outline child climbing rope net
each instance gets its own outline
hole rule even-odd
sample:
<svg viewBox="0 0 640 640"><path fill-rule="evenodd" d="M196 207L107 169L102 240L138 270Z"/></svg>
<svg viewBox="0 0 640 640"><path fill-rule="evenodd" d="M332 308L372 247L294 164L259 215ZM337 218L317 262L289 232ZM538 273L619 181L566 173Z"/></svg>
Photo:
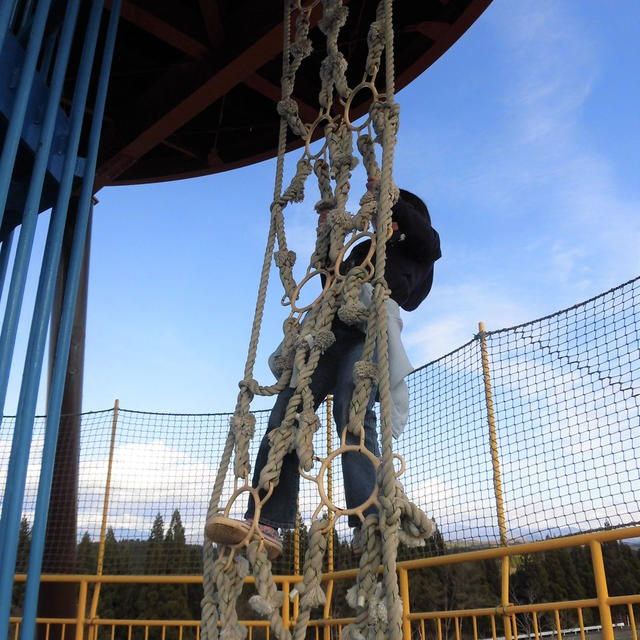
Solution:
<svg viewBox="0 0 640 640"><path fill-rule="evenodd" d="M251 567L258 592L249 602L268 619L277 638L291 637L278 612L283 599L271 576L271 559L282 551L277 527L294 527L299 474L316 483L320 498L312 517L303 580L291 596L301 598L293 636L304 639L312 608L325 603L319 580L327 539L338 518L346 515L355 529L354 550L361 553L359 577L348 598L356 609L356 622L343 630L347 638L363 638L368 625L384 637L401 637L401 608L395 567L398 541L418 546L431 534L431 524L426 515L406 498L393 463L392 431L406 419L407 403L393 401L411 368L399 342L399 305L414 310L430 291L433 263L440 255L439 238L431 227L428 209L417 196L396 188L392 179L393 152L398 124L398 108L394 101L392 0L381 0L368 34L369 51L363 81L352 90L346 80L346 61L338 46L338 35L348 16L341 0L322 0L323 16L318 25L326 37L326 55L321 66L320 111L314 123L303 123L292 95L297 70L311 52L310 17L316 3L306 7L285 1L285 26L291 25L291 12L297 14L294 43L286 29L283 61L280 141L270 228L245 372L210 503L205 530L208 538L220 545L216 558L211 543L204 544L203 638L217 639L219 621L224 639L243 638L246 631L238 622L234 604ZM252 377L272 255L278 268L290 311L284 325L284 338L271 363L278 377L276 385L262 386ZM283 212L288 204L304 200L305 182L313 172L320 192L316 246L306 273L298 284L293 276L295 253L287 248ZM314 411L328 393L333 392L341 446L317 466L312 441L320 423ZM249 443L254 434L255 419L250 410L251 399L256 395L278 395L250 482ZM345 476L346 508L329 501L322 481L329 465L340 456ZM288 129L302 138L306 146L291 184L283 191L284 150ZM355 216L346 209L355 164L353 135L369 180ZM354 95L367 90L373 97L367 118L357 126L350 119ZM234 453L234 492L224 508L219 505L228 466ZM301 305L301 290L320 275L323 291L310 305ZM249 497L245 521L229 518L230 509L239 498ZM378 447L374 403L380 397L382 451ZM385 54L385 92L380 94L376 85L383 50ZM321 126L325 137L319 151L312 153L311 142ZM376 144L382 150L381 170L376 157ZM382 583L377 584L378 565L383 564Z"/></svg>

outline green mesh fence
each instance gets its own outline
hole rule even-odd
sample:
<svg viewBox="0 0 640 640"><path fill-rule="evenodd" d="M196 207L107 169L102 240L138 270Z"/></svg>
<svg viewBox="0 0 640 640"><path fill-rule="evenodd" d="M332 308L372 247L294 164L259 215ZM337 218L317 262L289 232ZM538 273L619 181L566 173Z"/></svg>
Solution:
<svg viewBox="0 0 640 640"><path fill-rule="evenodd" d="M511 543L636 524L640 521L640 350L638 316L640 279L635 279L584 303L524 325L485 333L494 413L507 540ZM203 524L231 414L184 415L148 413L121 409L118 414L110 486L104 573L199 573ZM401 479L407 493L436 522L440 544L403 552L402 557L499 544L500 540L480 341L480 337L409 375L408 381L412 403L409 424L395 447L407 463ZM69 511L58 515L49 532L51 541L47 572L96 572L114 410L82 413L78 494ZM37 420L31 454L17 571L25 571L30 526L33 519L43 435L43 419ZM348 546L350 531L341 520L334 537L336 569L355 565ZM5 417L0 430L0 477L5 478L14 420ZM302 480L300 499L302 520L307 522L317 502L315 485ZM294 573L293 534L285 535L286 554L273 565L277 573ZM344 505L340 464L334 465L334 503ZM259 410L252 456L266 427L268 412ZM316 454L326 455L326 429L316 433ZM240 498L230 514L242 517L246 499ZM74 536L75 567L64 546ZM224 493L225 501L234 488L229 476ZM69 529L76 506L78 530ZM326 410L322 406L318 413L326 420ZM302 530L302 554L307 538Z"/></svg>

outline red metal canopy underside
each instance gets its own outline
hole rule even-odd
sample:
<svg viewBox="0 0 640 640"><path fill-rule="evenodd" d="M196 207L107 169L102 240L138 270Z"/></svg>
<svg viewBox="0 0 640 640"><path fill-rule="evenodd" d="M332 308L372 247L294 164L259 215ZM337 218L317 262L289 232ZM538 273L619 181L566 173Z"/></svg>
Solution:
<svg viewBox="0 0 640 640"><path fill-rule="evenodd" d="M203 175L240 167L275 155L279 122L275 106L280 97L281 56L283 35L282 2L247 0L183 0L179 2L158 2L154 0L125 0L114 58L96 180L96 190L107 185L143 183ZM394 11L396 91L407 85L458 40L492 0L395 0ZM362 76L366 54L366 37L378 0L348 0L349 18L340 35L341 48L349 60L349 84L356 85ZM319 65L324 56L323 37L316 25L322 11L319 3L312 15L314 51L297 80L295 94L304 121L314 121L319 87ZM363 114L368 104L355 105ZM291 137L290 148L298 142Z"/></svg>

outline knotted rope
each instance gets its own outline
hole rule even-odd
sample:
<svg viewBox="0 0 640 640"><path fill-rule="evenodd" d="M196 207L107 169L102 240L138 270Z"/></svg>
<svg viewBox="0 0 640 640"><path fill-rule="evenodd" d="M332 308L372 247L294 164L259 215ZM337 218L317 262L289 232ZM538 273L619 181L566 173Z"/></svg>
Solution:
<svg viewBox="0 0 640 640"><path fill-rule="evenodd" d="M356 622L343 630L347 639L402 637L402 609L397 582L396 565L398 541L411 545L422 544L432 531L426 515L406 498L394 467L391 425L391 402L385 302L390 294L385 280L386 244L391 225L391 209L399 195L392 176L394 151L400 111L394 99L392 0L380 0L368 34L368 51L364 80L355 89L348 86L345 58L339 48L339 34L347 19L348 9L341 0L322 0L323 16L317 26L326 37L326 55L320 66L319 114L314 123L303 123L293 94L297 72L311 52L311 12L315 2L303 8L300 0L285 0L282 89L278 112L281 116L275 184L269 229L244 375L210 502L208 517L230 510L219 505L233 452L234 498L249 490L255 498L255 519L279 481L284 456L295 450L299 460L301 474L319 484L330 460L347 451L360 450L377 468L377 489L363 505L353 510L341 509L323 497L313 515L302 580L290 596L301 599L293 637L304 639L312 609L325 603L325 595L321 587L322 561L336 519L351 512L361 517L364 549L356 582L347 596L356 610ZM251 566L258 590L249 603L270 621L271 629L280 640L290 640L292 635L279 614L284 595L277 589L263 542L253 536L261 534L255 525L243 541L231 548L221 547L217 559L209 542L204 544L204 584L202 639L217 640L219 620L223 640L242 640L247 631L238 623L235 602ZM314 466L313 434L320 428L309 383L320 359L336 338L330 329L336 316L346 323L366 328L362 359L354 366L354 387L348 424L342 435L340 448L323 461L317 476L310 476ZM283 326L284 338L274 363L278 378L276 385L260 386L253 374L272 255L278 269L290 313ZM304 201L306 182L313 173L321 196L314 209L320 214L316 232L316 243L305 278L297 283L293 272L297 255L287 247L283 212L290 203ZM269 433L270 449L257 486L267 493L262 499L249 483L249 444L254 434L255 420L249 409L254 395L273 395L291 384L295 387L280 426ZM369 399L375 386L380 396L382 456L378 461L364 446L363 421ZM347 211L351 174L358 162L353 149L353 133L369 181L355 215ZM284 157L288 129L304 140L305 150L287 187L283 191ZM374 95L366 122L356 127L350 122L350 107L354 94L364 88ZM348 269L343 262L349 248L360 239L371 239L371 252L362 264ZM324 292L310 305L301 308L299 301L303 286L317 274L325 276ZM325 141L320 152L312 154L309 146L318 126L324 126ZM385 55L385 92L377 93L376 81L383 51ZM371 305L365 305L360 298L363 285L370 282L372 287ZM345 444L347 431L361 437L359 446ZM380 513L364 517L364 510L375 502ZM297 11L295 37L291 42L291 15ZM376 157L376 144L382 147L381 168ZM378 222L375 235L367 231L373 219ZM379 564L383 565L382 582L378 582ZM341 109L334 109L334 95L341 103ZM330 514L328 519L319 516L323 510Z"/></svg>

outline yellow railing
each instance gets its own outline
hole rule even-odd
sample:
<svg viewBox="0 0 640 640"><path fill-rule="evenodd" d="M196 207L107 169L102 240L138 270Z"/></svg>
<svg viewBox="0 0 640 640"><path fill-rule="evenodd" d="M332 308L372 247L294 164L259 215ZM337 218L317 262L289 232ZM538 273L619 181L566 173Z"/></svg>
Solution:
<svg viewBox="0 0 640 640"><path fill-rule="evenodd" d="M640 604L640 593L613 597L608 595L606 573L601 544L640 537L640 526L621 529L614 529L541 541L411 560L398 563L400 591L404 606L403 629L404 639L459 640L463 637L479 640L478 623L481 619L489 620L492 632L489 640L542 640L543 636L562 637L569 634L585 640L589 631L596 627L585 627L583 615L584 610L597 611L600 623L596 626L603 640L614 640L614 628L621 628L621 622L614 627L611 614L611 607L626 606L625 639L638 640L635 616L633 606ZM507 564L510 557L581 546L590 547L596 598L558 602L541 602L517 605L509 603L509 585L503 574L501 603L483 608L445 611L411 611L412 572L435 567L497 559ZM59 619L47 618L37 619L38 627L45 627L45 638L56 628L64 640L99 640L103 638L148 639L153 629L159 630L158 638L165 640L170 629L173 638L199 638L199 620L147 620L103 619L91 615L95 610L87 598L93 584L95 594L101 584L199 584L201 576L159 576L43 575L42 582L75 583L79 585L78 610L76 618ZM352 618L330 618L331 602L323 610L324 617L310 621L310 627L316 638L341 637L342 627L353 622ZM288 596L294 584L302 580L301 576L275 576L285 596L282 613L284 622L293 629L298 603L291 603ZM248 629L248 639L253 640L258 632L268 640L271 636L267 621L243 620ZM354 583L357 569L326 573L324 580L329 586L343 581ZM547 612L554 613L555 629L541 633L538 623L538 615ZM578 626L568 630L562 628L560 614L563 610L577 612ZM11 638L17 640L19 634L20 618L11 618ZM518 635L518 629L525 629L525 622L531 633ZM24 582L25 575L17 575L16 582ZM329 599L332 590L327 588Z"/></svg>

